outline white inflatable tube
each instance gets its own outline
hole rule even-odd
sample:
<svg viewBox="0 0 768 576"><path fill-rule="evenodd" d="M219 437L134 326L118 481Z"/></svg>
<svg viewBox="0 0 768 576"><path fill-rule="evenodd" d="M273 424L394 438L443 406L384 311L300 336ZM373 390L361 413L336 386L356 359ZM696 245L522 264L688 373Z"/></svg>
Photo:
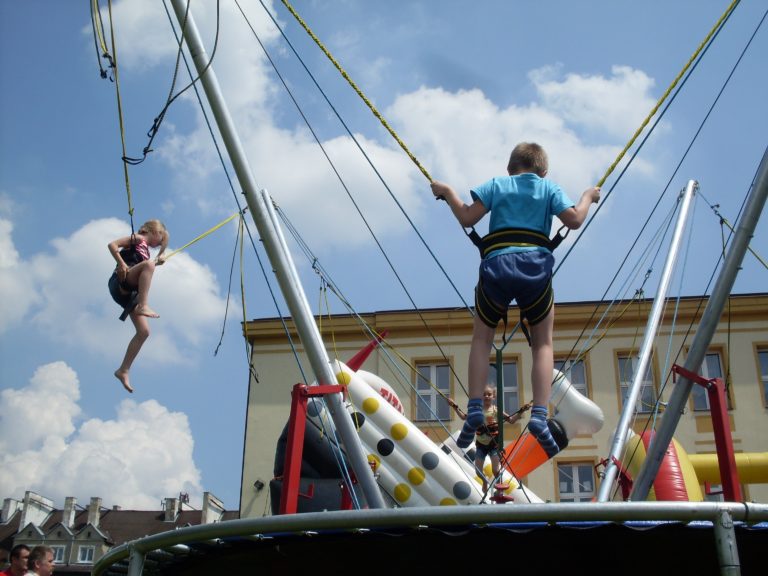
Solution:
<svg viewBox="0 0 768 576"><path fill-rule="evenodd" d="M398 396L388 383L377 375L363 370L357 370L355 373L361 378L402 414L404 414L404 408Z"/></svg>
<svg viewBox="0 0 768 576"><path fill-rule="evenodd" d="M459 465L362 378L338 360L331 363L338 382L346 387L348 400L354 408L353 412L359 412L364 418L359 428L359 434L368 450L369 458L378 459L381 467L392 475L380 475L379 480L383 488L403 506L419 505L410 501L416 493L433 505L474 504L480 501L479 491L474 487L472 478L467 476ZM394 477L397 481L396 486L386 486L382 483L389 477ZM425 483L430 489L424 490Z"/></svg>
<svg viewBox="0 0 768 576"><path fill-rule="evenodd" d="M579 435L590 435L600 431L604 423L604 415L601 409L592 401L580 393L569 381L563 373L554 369L554 382L551 393L550 402L555 408L553 419L560 423L563 427L569 440Z"/></svg>

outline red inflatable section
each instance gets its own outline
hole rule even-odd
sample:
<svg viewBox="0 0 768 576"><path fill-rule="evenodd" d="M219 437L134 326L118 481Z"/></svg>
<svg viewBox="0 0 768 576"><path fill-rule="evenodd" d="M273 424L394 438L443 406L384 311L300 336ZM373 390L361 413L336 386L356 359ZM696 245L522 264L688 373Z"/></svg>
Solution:
<svg viewBox="0 0 768 576"><path fill-rule="evenodd" d="M654 489L657 501L689 501L689 495L685 483L684 475L678 454L674 445L671 441L669 445L666 449L654 483ZM653 437L653 432L646 431L640 435L647 454L649 445Z"/></svg>

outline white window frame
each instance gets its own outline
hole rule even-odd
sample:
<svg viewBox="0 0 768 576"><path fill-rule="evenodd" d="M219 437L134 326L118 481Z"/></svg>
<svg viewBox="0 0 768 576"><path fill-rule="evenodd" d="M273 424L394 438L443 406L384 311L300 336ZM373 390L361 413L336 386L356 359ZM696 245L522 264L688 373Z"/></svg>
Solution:
<svg viewBox="0 0 768 576"><path fill-rule="evenodd" d="M596 477L593 463L582 461L557 461L557 467L558 497L560 502L589 502L593 500L596 495ZM561 481L561 477L564 473L570 479L571 491L566 490L567 486Z"/></svg>
<svg viewBox="0 0 768 576"><path fill-rule="evenodd" d="M94 564L95 546L81 545L78 549L78 558L77 562L80 564Z"/></svg>
<svg viewBox="0 0 768 576"><path fill-rule="evenodd" d="M64 564L65 562L66 546L62 545L51 545L50 547L53 552L53 559L55 564Z"/></svg>
<svg viewBox="0 0 768 576"><path fill-rule="evenodd" d="M652 413L655 407L657 398L656 393L655 380L652 367L652 362L648 362L645 378L643 379L641 391L637 399L635 407L636 413L643 414L647 414ZM625 352L617 353L617 358L619 377L619 383L621 406L623 410L626 397L629 393L629 389L632 382L635 366L639 361L638 357ZM625 369L624 364L629 363L629 369Z"/></svg>
<svg viewBox="0 0 768 576"><path fill-rule="evenodd" d="M722 353L718 350L713 350L707 352L700 368L699 376L707 380L719 378L724 380ZM709 412L710 408L709 395L704 387L694 382L691 394L693 409L696 412ZM726 390L726 401L729 410L731 407L728 392Z"/></svg>
<svg viewBox="0 0 768 576"><path fill-rule="evenodd" d="M502 366L503 376L503 395L504 393L503 403L504 411L510 415L520 408L520 399L518 369L518 359L510 359L504 361ZM496 372L496 364L491 362L488 375L487 384L495 390L497 389Z"/></svg>
<svg viewBox="0 0 768 576"><path fill-rule="evenodd" d="M584 359L579 359L575 361L572 359L556 358L555 359L555 368L565 374L572 386L580 393L587 398L590 398L589 387L587 380L587 369Z"/></svg>
<svg viewBox="0 0 768 576"><path fill-rule="evenodd" d="M414 422L426 422L449 421L451 417L451 411L445 398L450 396L450 367L447 362L442 361L438 362L416 362L416 393L414 407Z"/></svg>
<svg viewBox="0 0 768 576"><path fill-rule="evenodd" d="M757 359L759 374L761 385L761 395L764 407L768 408L768 347L763 346L759 346L756 351L757 353Z"/></svg>
<svg viewBox="0 0 768 576"><path fill-rule="evenodd" d="M722 484L714 484L706 483L704 493L704 500L714 502L724 502L725 498L724 497Z"/></svg>

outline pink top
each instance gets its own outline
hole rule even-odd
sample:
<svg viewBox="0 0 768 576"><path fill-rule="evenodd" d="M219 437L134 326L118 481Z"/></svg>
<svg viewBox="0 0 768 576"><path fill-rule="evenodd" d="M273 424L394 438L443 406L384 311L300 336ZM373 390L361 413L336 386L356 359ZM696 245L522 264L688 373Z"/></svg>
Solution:
<svg viewBox="0 0 768 576"><path fill-rule="evenodd" d="M143 237L137 236L137 241L134 247L137 254L141 257L141 261L147 260L150 258L149 247L147 242Z"/></svg>

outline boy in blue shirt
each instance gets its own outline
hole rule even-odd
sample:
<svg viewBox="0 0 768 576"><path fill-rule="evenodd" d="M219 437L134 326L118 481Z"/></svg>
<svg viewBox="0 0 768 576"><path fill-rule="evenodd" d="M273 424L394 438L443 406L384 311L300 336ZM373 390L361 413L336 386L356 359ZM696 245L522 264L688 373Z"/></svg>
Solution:
<svg viewBox="0 0 768 576"><path fill-rule="evenodd" d="M514 298L531 327L533 406L528 428L550 458L560 450L546 425L554 362L553 351L554 298L551 284L554 258L547 245L553 216L557 216L568 229L578 229L585 221L592 203L599 202L600 190L597 186L584 191L578 203L574 204L557 184L545 178L548 171L547 154L540 145L533 143L519 143L512 151L507 169L509 176L494 178L470 191L474 202L469 205L463 202L453 188L443 182L433 181L431 187L434 195L445 199L460 224L466 228L474 226L486 213L490 212L489 234L484 240L485 249L475 293L475 314L469 360L469 396L467 416L457 442L462 449L470 445L476 429L484 423L482 395L487 383L490 353L496 328Z"/></svg>

